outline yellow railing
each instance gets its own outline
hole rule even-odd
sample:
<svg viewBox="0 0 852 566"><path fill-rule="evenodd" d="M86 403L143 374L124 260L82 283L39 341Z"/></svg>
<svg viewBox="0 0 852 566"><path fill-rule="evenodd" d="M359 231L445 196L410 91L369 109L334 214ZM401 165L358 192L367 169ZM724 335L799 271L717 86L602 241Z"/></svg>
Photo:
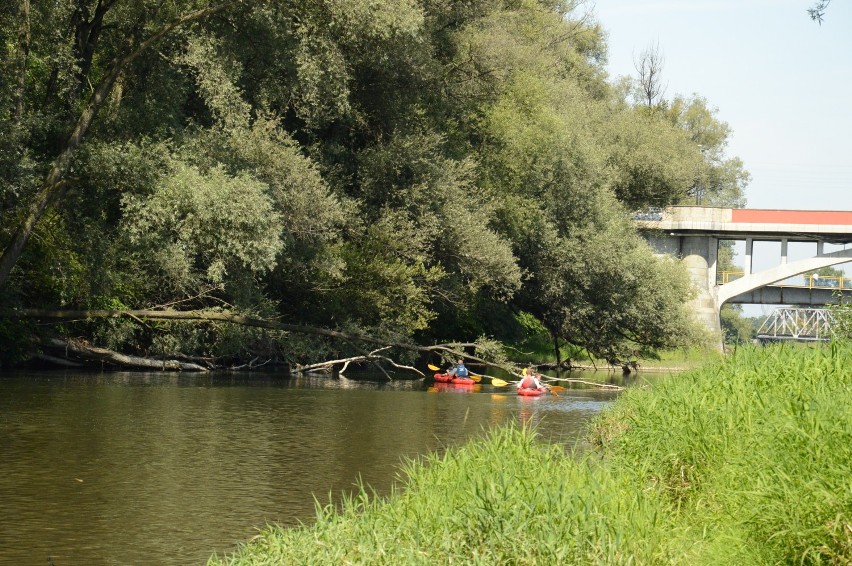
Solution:
<svg viewBox="0 0 852 566"><path fill-rule="evenodd" d="M775 284L786 286L812 288L847 289L852 289L852 277L840 276L803 275L803 283L781 282ZM744 271L723 271L718 273L717 280L717 284L725 284L740 278L744 275Z"/></svg>
<svg viewBox="0 0 852 566"><path fill-rule="evenodd" d="M720 284L725 284L740 278L744 275L744 271L723 271L718 274L717 281Z"/></svg>
<svg viewBox="0 0 852 566"><path fill-rule="evenodd" d="M852 288L852 278L841 276L831 276L805 275L805 281L807 288L833 288L837 289Z"/></svg>

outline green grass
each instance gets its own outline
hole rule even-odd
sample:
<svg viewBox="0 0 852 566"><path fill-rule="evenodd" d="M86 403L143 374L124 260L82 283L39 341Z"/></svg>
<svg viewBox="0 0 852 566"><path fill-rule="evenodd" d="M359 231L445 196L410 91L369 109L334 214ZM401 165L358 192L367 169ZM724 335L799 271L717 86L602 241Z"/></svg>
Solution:
<svg viewBox="0 0 852 566"><path fill-rule="evenodd" d="M836 344L816 350L780 346L740 349L722 363L657 383L652 391L629 391L594 426L593 438L602 446L613 468L635 472L637 481L666 495L676 511L687 514L696 527L725 532L731 543L730 551L738 564L811 563L851 564L852 558L852 367L852 347Z"/></svg>
<svg viewBox="0 0 852 566"><path fill-rule="evenodd" d="M845 564L852 562L852 371L847 366L852 347L835 345L820 349L741 349L719 363L657 382L653 388L629 391L592 425L589 435L597 449L583 456L567 455L559 448L538 443L532 431L512 427L493 430L487 439L405 466L402 489L387 499L372 497L366 489L339 508L319 507L315 524L294 529L269 528L229 557L211 559L210 564Z"/></svg>
<svg viewBox="0 0 852 566"><path fill-rule="evenodd" d="M709 362L721 361L722 354L714 350L710 350L698 347L694 348L672 351L660 351L660 359L645 359L639 360L640 369L651 370L663 368L685 370L697 369Z"/></svg>

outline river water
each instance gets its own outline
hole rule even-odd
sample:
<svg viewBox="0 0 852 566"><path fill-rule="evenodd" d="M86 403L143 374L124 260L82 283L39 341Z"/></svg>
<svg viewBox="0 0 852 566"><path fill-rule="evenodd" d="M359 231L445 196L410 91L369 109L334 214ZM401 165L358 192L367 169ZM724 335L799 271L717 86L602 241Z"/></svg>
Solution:
<svg viewBox="0 0 852 566"><path fill-rule="evenodd" d="M536 423L544 440L573 446L587 421L615 398L616 393L595 389L567 390L554 397L520 398L510 389L481 385L472 390L435 390L422 381L384 382L325 378L289 378L268 374L185 375L135 372L92 373L53 371L0 374L0 564L57 566L111 564L202 564L214 553L228 553L267 524L295 525L314 520L315 498L324 504L354 490L359 478L380 494L387 494L397 477L401 460L441 450L481 435L490 427L511 421Z"/></svg>

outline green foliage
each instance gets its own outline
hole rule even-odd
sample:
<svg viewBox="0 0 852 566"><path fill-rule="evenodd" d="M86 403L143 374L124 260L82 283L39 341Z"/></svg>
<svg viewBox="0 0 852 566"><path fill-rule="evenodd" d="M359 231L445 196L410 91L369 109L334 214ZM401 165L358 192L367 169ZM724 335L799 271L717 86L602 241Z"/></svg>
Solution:
<svg viewBox="0 0 852 566"><path fill-rule="evenodd" d="M91 306L107 296L133 308L177 303L194 309L228 305L237 310L287 317L290 322L370 330L398 337L470 341L480 336L512 337L519 332L513 314L526 311L544 324L546 335L613 360L680 344L693 337L681 305L688 293L683 270L655 258L636 236L626 210L685 201L699 185L719 203L736 200L746 178L740 163L722 155L729 132L701 99L675 101L658 109L634 108L624 102L625 87L607 84L605 33L578 1L520 2L378 0L373 2L235 3L217 14L171 30L124 68L71 159L56 196L11 276L9 294L32 306ZM27 62L16 39L23 14L7 9L0 18L4 75L25 80L0 83L0 244L7 247L25 210L92 93L107 78L112 62L177 17L214 4L178 1L152 9L148 2L89 4L65 1L32 4ZM177 351L179 335L187 353L238 352L240 347L282 355L281 336L247 332L231 341L222 330L189 332L178 325L133 330L115 322L87 327L98 341L143 351L156 340ZM313 341L317 356L331 351L325 341ZM307 352L309 340L292 347Z"/></svg>
<svg viewBox="0 0 852 566"><path fill-rule="evenodd" d="M731 132L727 124L719 121L715 115L717 110L709 108L706 99L697 96L687 99L675 97L667 111L670 120L690 137L693 146L701 152L702 161L693 171L694 176L689 191L689 197L681 200L685 203L709 206L719 206L739 208L745 206L744 191L750 180L750 176L744 168L743 162L737 157L729 158L724 154Z"/></svg>
<svg viewBox="0 0 852 566"><path fill-rule="evenodd" d="M649 356L656 348L675 348L700 339L684 305L692 291L685 273L672 259L655 257L649 248L634 232L625 213L606 193L601 193L594 206L590 206L584 218L572 222L570 235L561 236L556 225L534 216L534 209L517 206L507 213L504 225L509 229L513 240L524 246L517 254L530 263L521 265L531 274L519 298L524 308L537 316L552 333L574 344L584 346L593 356L617 363L640 356Z"/></svg>
<svg viewBox="0 0 852 566"><path fill-rule="evenodd" d="M663 494L696 524L696 531L704 527L719 533L719 544L728 537L723 563L847 563L852 557L852 541L840 529L852 521L852 499L847 470L852 453L852 423L847 415L852 396L849 384L852 377L845 361L850 354L850 344L835 343L828 347L803 349L778 346L761 349L741 348L719 364L656 384L652 391L631 391L620 399L615 409L598 422L596 437L616 466L635 471L648 488Z"/></svg>
<svg viewBox="0 0 852 566"><path fill-rule="evenodd" d="M663 206L685 200L696 171L700 168L701 156L697 146L689 141L683 131L673 127L655 113L638 116L634 113L618 115L612 124L609 142L612 146L609 163L615 174L613 187L618 198L631 210L639 210L651 206Z"/></svg>
<svg viewBox="0 0 852 566"><path fill-rule="evenodd" d="M837 303L827 306L834 319L832 327L835 337L846 340L852 340L852 301L839 294Z"/></svg>
<svg viewBox="0 0 852 566"><path fill-rule="evenodd" d="M724 337L725 344L741 344L750 342L755 336L756 328L753 324L753 319L742 317L742 307L738 305L729 305L727 304L722 307L720 315L721 325Z"/></svg>
<svg viewBox="0 0 852 566"><path fill-rule="evenodd" d="M14 365L29 358L35 348L30 338L33 334L35 330L34 325L28 321L21 321L8 318L0 318L0 352L0 369Z"/></svg>
<svg viewBox="0 0 852 566"><path fill-rule="evenodd" d="M427 255L428 233L418 229L415 223L390 212L367 227L357 246L348 244L342 252L346 267L345 276L340 287L331 294L339 302L337 307L362 324L405 335L426 328L434 315L430 307L428 291L445 277L445 272L438 266L428 266L425 261Z"/></svg>
<svg viewBox="0 0 852 566"><path fill-rule="evenodd" d="M144 199L128 195L124 202L124 232L130 251L140 264L147 264L152 272L162 274L162 278L154 283L160 290L184 293L196 291L206 285L220 286L229 271L244 270L259 274L272 269L281 246L280 238L281 223L263 184L247 176L230 177L221 169L212 169L203 174L196 169L178 162L173 164L172 174L164 178L151 195Z"/></svg>

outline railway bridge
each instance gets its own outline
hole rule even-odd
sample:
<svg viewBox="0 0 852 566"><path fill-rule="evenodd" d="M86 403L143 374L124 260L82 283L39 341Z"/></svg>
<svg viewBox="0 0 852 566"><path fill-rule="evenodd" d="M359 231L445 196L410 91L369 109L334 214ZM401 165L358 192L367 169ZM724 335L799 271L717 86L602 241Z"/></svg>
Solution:
<svg viewBox="0 0 852 566"><path fill-rule="evenodd" d="M815 211L723 208L692 206L676 206L635 214L634 218L640 230L656 252L676 257L686 266L697 293L691 305L698 319L717 337L721 349L722 339L719 312L724 303L786 304L809 306L836 303L843 294L852 294L852 278L820 278L804 274L852 260L852 211ZM724 273L718 270L719 242L726 240L745 241L745 263L742 273ZM753 271L754 243L764 241L781 243L779 263L772 268ZM815 252L809 257L788 262L788 248L792 242L813 242ZM826 245L839 249L826 251Z"/></svg>

